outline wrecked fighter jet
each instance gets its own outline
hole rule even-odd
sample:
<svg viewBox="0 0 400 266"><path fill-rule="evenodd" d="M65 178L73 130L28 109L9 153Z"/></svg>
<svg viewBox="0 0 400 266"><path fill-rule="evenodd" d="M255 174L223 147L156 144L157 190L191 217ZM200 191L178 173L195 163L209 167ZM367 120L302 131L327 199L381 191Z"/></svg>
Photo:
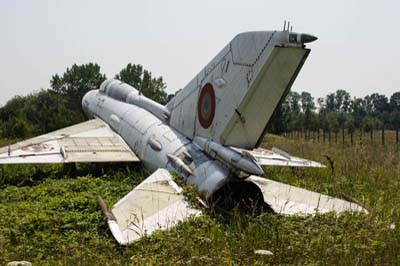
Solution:
<svg viewBox="0 0 400 266"><path fill-rule="evenodd" d="M82 108L90 120L0 149L0 164L35 163L116 162L132 162L141 161L151 175L124 197L110 209L98 198L101 207L107 218L109 227L116 240L121 244L126 245L158 230L170 228L191 215L200 215L201 211L191 206L182 195L182 188L172 179L171 171L180 177L183 183L195 186L205 204L212 201L226 189L244 190L269 206L272 211L283 214L354 211L364 211L362 207L354 203L281 183L261 177L264 173L262 166L323 167L320 163L292 156L278 149L267 150L260 148L267 126L274 112L289 91L310 52L305 44L318 39L312 35L297 33L285 29L280 31L245 32L237 35L175 96L164 106L147 98L130 85L114 79L104 81L99 89L90 91L82 98Z"/></svg>

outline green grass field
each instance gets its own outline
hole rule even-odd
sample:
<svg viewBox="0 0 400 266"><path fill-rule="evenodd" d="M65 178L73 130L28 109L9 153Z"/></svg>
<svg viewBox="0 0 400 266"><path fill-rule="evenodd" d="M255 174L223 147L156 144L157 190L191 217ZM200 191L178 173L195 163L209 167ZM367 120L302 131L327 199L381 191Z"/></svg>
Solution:
<svg viewBox="0 0 400 266"><path fill-rule="evenodd" d="M400 154L395 145L356 145L351 147L340 145L317 144L300 140L290 140L275 136L267 136L263 146L269 148L276 146L294 155L318 161L328 165L325 169L265 168L266 177L283 182L346 199L353 199L362 204L369 210L369 214L349 213L338 216L331 214L302 217L288 217L267 213L255 217L235 211L228 220L216 214L191 219L172 230L156 233L128 247L121 247L113 240L96 200L96 195L102 195L108 205L113 204L147 176L141 167L124 164L108 165L79 165L76 173L72 177L62 165L22 166L1 166L0 171L0 266L14 260L29 260L35 265L400 265ZM265 248L274 254L268 256L256 255L253 251ZM329 164L326 155L333 161L333 169Z"/></svg>

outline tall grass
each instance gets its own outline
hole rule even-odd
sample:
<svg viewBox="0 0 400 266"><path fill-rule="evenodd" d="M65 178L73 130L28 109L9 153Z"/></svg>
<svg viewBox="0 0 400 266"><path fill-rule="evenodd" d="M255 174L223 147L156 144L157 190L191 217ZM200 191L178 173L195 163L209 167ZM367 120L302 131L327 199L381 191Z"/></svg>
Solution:
<svg viewBox="0 0 400 266"><path fill-rule="evenodd" d="M266 177L341 198L351 198L363 204L370 213L346 213L339 216L331 214L302 217L287 217L266 212L258 216L246 215L235 209L228 220L216 214L190 219L170 231L158 232L128 247L120 247L113 240L95 199L98 194L103 196L107 204L111 205L133 188L146 175L141 168L123 164L116 167L104 165L80 165L76 173L72 176L65 172L62 166L4 166L0 173L0 262L2 266L12 260L28 260L37 265L400 265L400 171L399 154L394 146L360 145L349 146L321 144L287 139L269 135L265 140L264 147L276 146L294 155L320 161L328 166L322 169L265 168ZM266 256L254 254L256 249L268 249L274 254ZM19 181L15 183L11 177L16 177ZM332 168L327 157L334 163Z"/></svg>

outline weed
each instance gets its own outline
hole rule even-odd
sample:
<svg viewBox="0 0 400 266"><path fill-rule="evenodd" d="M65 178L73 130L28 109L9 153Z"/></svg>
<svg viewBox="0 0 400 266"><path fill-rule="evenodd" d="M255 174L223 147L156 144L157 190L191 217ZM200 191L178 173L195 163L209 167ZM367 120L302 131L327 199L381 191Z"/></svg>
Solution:
<svg viewBox="0 0 400 266"><path fill-rule="evenodd" d="M113 239L95 199L100 194L109 205L116 202L147 176L141 168L127 164L113 165L77 165L77 172L73 179L63 173L63 166L3 166L0 174L0 264L4 266L8 261L27 259L35 265L229 265L400 265L400 169L399 154L395 147L366 145L362 146L325 145L308 142L290 140L276 136L267 136L264 147L276 146L298 156L329 164L326 155L334 162L334 172L328 167L324 169L297 169L273 167L264 169L268 178L338 197L346 197L354 199L367 207L370 214L357 213L329 214L303 217L287 217L266 212L257 216L233 210L228 221L222 217L208 214L179 223L173 230L158 232L127 247L121 247ZM185 187L185 196L195 203L197 194L191 187ZM270 250L274 255L264 257L253 252L260 249Z"/></svg>

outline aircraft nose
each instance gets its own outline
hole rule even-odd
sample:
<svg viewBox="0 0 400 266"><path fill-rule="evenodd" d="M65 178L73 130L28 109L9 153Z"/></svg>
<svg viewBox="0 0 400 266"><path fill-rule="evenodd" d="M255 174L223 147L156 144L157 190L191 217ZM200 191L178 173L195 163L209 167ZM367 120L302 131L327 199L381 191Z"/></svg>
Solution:
<svg viewBox="0 0 400 266"><path fill-rule="evenodd" d="M312 35L308 34L301 34L301 43L309 43L314 41L318 39L318 38Z"/></svg>
<svg viewBox="0 0 400 266"><path fill-rule="evenodd" d="M94 92L96 91L92 90L88 92L87 92L82 99L82 108L87 117L89 118L91 117L90 106L89 106L93 96L96 93Z"/></svg>

